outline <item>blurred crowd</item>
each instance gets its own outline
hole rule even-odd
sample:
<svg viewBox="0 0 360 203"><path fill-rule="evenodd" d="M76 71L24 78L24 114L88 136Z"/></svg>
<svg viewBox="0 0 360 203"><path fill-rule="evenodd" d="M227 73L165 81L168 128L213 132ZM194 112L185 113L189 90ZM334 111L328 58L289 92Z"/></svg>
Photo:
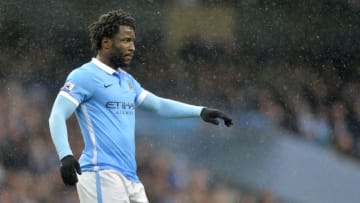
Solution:
<svg viewBox="0 0 360 203"><path fill-rule="evenodd" d="M209 53L199 52L191 44L190 49L185 48L183 56L174 63L170 58L155 56L162 53L144 54L143 59L137 58L131 71L143 86L159 95L197 104L212 106L227 110L233 117L237 127L252 128L274 127L287 131L292 135L305 139L311 144L329 148L359 160L360 156L359 128L360 124L360 88L358 63L347 63L345 67L339 67L335 60L327 60L317 63L300 60L274 57L242 56L232 56L229 50L216 51L208 49ZM78 201L75 189L63 186L59 173L59 162L49 134L47 121L53 99L57 91L41 83L24 83L15 79L2 80L0 95L0 180L0 202L9 203L23 203L48 202L69 203ZM195 203L258 203L285 202L274 196L271 190L255 191L222 181L220 176L214 180L210 176L206 168L190 162L186 158L174 154L169 150L154 148L151 140L147 140L145 135L137 135L137 158L139 175L145 186L151 202L160 203L190 202ZM78 157L83 145L75 118L71 117L68 123L70 142L75 153Z"/></svg>
<svg viewBox="0 0 360 203"><path fill-rule="evenodd" d="M265 51L253 54L240 50L236 47L226 44L213 44L196 39L187 43L181 51L181 59L175 62L166 60L165 53L160 52L158 56L149 55L146 64L137 64L137 68L133 70L144 84L152 90L167 96L199 104L206 105L229 110L240 122L240 127L263 128L274 126L295 136L306 139L310 143L336 150L359 161L360 154L360 56L349 53L343 53L337 50L312 53L283 50L277 51ZM161 80L148 80L158 76Z"/></svg>

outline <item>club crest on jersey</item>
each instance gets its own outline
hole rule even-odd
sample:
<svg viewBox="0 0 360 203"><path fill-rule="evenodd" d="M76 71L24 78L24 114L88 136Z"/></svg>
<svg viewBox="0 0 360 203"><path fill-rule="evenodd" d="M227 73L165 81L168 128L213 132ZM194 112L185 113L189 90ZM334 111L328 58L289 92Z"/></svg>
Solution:
<svg viewBox="0 0 360 203"><path fill-rule="evenodd" d="M60 89L63 91L68 92L68 93L72 91L75 86L76 85L70 82L66 82L68 83L65 83L63 87Z"/></svg>
<svg viewBox="0 0 360 203"><path fill-rule="evenodd" d="M132 84L128 81L127 81L129 89L132 90L133 89Z"/></svg>

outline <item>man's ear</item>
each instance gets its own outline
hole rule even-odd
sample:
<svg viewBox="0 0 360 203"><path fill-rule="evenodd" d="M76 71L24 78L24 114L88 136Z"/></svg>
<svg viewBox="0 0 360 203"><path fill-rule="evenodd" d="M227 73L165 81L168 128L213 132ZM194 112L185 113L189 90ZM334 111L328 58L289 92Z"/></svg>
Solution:
<svg viewBox="0 0 360 203"><path fill-rule="evenodd" d="M106 37L102 38L101 44L103 49L108 50L111 48L112 44L112 40L110 38Z"/></svg>

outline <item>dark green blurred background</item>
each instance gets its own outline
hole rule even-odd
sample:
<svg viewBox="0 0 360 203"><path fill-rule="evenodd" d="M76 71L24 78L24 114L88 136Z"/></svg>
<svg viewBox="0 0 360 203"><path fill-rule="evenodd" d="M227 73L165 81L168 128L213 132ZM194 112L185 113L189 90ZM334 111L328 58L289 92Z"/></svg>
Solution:
<svg viewBox="0 0 360 203"><path fill-rule="evenodd" d="M133 1L40 1L0 1L1 17L1 51L2 59L1 78L11 76L34 81L63 80L64 74L74 67L89 59L89 44L87 36L87 26L102 13L111 9L122 8L131 12L137 19L137 34L139 54L135 63L139 62L146 63L148 59L141 58L147 52L158 52L165 53L164 57L168 55L179 55L179 49L184 48L188 39L198 39L213 40L208 44L219 44L220 47L232 46L231 57L244 59L248 56L255 56L264 60L275 60L271 58L281 58L288 61L306 60L311 62L315 69L320 69L319 64L325 60L335 60L341 68L341 72L352 73L357 71L348 66L358 59L360 26L359 25L359 4L356 0L350 1L341 0L299 1L276 0L202 1L198 0L178 1L157 1L153 0ZM39 58L37 63L30 63L31 68L13 63L4 63L8 61L26 61L35 57ZM191 27L188 22L191 18L194 25L206 24L214 27L203 30L204 26ZM230 18L230 27L223 31L221 25L228 22L226 18ZM180 39L174 47L172 39ZM218 33L207 33L214 30ZM198 12L203 13L199 18ZM177 34L182 29L186 29Z"/></svg>

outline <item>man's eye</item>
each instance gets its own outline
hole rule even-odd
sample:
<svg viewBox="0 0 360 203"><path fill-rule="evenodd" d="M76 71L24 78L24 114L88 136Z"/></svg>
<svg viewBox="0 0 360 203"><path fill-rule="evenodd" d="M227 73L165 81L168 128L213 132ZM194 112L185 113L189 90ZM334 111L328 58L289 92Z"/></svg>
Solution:
<svg viewBox="0 0 360 203"><path fill-rule="evenodd" d="M130 42L134 41L130 38L124 38L126 39L122 39L121 41L126 42Z"/></svg>

